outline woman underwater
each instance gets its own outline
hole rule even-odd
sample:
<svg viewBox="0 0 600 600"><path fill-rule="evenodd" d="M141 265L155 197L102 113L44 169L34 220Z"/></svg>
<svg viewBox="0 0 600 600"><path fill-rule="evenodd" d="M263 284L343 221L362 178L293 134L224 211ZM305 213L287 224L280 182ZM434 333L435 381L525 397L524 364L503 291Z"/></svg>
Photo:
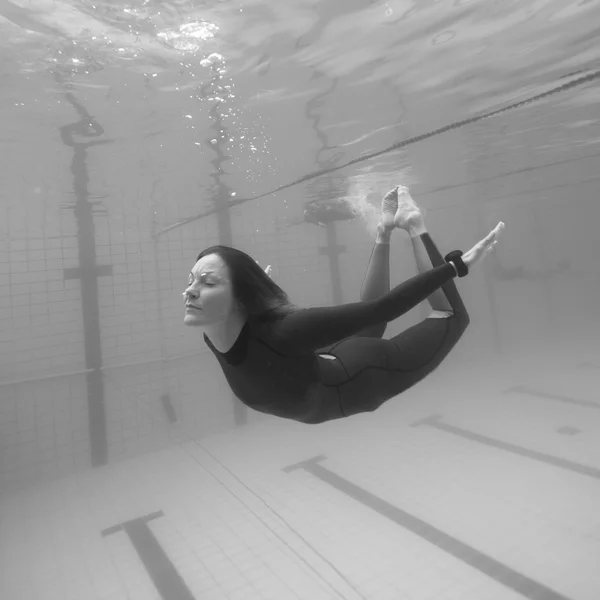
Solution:
<svg viewBox="0 0 600 600"><path fill-rule="evenodd" d="M437 368L461 337L469 324L469 317L453 279L466 275L472 267L493 249L504 226L502 222L465 254L455 250L443 258L426 229L423 214L405 187L398 186L383 197L381 219L359 302L330 307L298 308L290 303L286 294L247 254L227 246L213 246L201 252L190 274L188 286L184 293L186 306L184 324L203 329L205 342L216 357L234 394L245 404L254 410L309 424L315 424L375 410L385 402L416 384ZM389 290L390 237L395 227L406 231L411 237L419 274ZM425 320L389 339L382 339L387 323L406 313L427 298L433 310Z"/></svg>

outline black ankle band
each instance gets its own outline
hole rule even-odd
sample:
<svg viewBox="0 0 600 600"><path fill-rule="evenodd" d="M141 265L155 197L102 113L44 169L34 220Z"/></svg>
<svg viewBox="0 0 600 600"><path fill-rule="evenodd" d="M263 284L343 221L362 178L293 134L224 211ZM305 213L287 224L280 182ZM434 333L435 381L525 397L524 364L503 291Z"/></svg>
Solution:
<svg viewBox="0 0 600 600"><path fill-rule="evenodd" d="M459 250L456 250L449 253L445 256L445 262L452 262L455 267L457 271L458 277L463 277L467 275L469 271L467 265L463 262L462 258L463 252Z"/></svg>

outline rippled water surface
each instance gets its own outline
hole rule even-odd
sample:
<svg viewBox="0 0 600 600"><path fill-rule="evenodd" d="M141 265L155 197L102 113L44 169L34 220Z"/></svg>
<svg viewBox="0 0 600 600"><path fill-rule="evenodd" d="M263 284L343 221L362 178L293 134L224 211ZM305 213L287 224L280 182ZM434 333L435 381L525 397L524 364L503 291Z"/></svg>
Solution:
<svg viewBox="0 0 600 600"><path fill-rule="evenodd" d="M600 4L593 0L533 0L375 1L259 0L202 2L195 0L159 2L13 0L0 3L0 46L2 50L2 88L0 94L5 120L26 119L32 112L50 119L60 112L64 85L96 95L102 92L109 103L120 103L122 115L134 110L139 117L147 111L147 135L161 128L151 115L161 94L171 93L170 107L179 106L187 128L203 128L200 103L218 103L221 114L238 117L230 129L231 143L246 156L258 154L253 171L268 174L252 192L266 191L270 184L286 183L268 175L274 165L268 154L268 132L258 130L255 115L245 117L239 110L265 112L309 102L328 80L351 95L382 82L400 95L435 99L437 110L430 115L431 130L531 97L600 69ZM366 103L362 114L339 115L336 141L347 159L355 158L358 152L382 150L390 140L379 135L392 125L369 117L371 107ZM583 86L567 99L576 106L599 102L598 86ZM142 86L135 99L123 90ZM336 129L336 121L329 117L328 128Z"/></svg>
<svg viewBox="0 0 600 600"><path fill-rule="evenodd" d="M232 73L246 72L260 76L276 65L314 67L331 77L347 76L364 83L384 78L404 87L443 95L449 88L464 95L474 106L483 101L480 94L513 94L592 67L600 52L597 42L600 9L596 1L543 0L399 1L334 2L289 0L284 3L250 0L241 1L117 2L19 0L3 3L0 9L4 66L11 63L16 72L45 72L55 70L66 76L89 74L118 64L128 71L154 76L157 88L170 84L186 86L207 77L205 58L215 51L224 57Z"/></svg>

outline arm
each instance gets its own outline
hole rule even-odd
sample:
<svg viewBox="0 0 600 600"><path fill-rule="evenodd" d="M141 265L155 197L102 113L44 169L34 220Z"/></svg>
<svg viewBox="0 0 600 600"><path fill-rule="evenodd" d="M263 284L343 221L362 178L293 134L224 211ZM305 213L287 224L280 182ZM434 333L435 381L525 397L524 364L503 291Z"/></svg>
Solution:
<svg viewBox="0 0 600 600"><path fill-rule="evenodd" d="M317 350L357 333L367 327L393 320L404 314L427 298L438 289L455 278L458 273L453 263L445 263L410 279L398 285L379 298L371 301L354 303L338 306L298 310L271 324L269 330L271 339L282 346L283 350L298 353ZM465 265L469 269L492 251L497 242L497 238L504 228L504 223L500 222L489 234L463 255L462 259ZM450 298L451 303L462 302L457 292L454 301Z"/></svg>
<svg viewBox="0 0 600 600"><path fill-rule="evenodd" d="M367 327L393 320L404 314L424 300L432 293L456 276L456 271L452 263L445 264L418 275L398 285L384 295L374 300L329 307L318 307L298 310L269 325L270 336L275 343L295 353L317 350L355 334Z"/></svg>

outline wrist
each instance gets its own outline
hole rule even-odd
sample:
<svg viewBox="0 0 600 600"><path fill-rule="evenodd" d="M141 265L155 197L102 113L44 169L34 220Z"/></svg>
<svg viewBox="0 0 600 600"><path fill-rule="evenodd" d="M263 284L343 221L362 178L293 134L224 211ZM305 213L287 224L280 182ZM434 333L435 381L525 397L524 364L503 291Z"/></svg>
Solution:
<svg viewBox="0 0 600 600"><path fill-rule="evenodd" d="M458 250L454 250L446 255L444 258L445 262L452 264L457 276L462 277L466 276L469 272L469 261L464 261L463 258L464 254Z"/></svg>

